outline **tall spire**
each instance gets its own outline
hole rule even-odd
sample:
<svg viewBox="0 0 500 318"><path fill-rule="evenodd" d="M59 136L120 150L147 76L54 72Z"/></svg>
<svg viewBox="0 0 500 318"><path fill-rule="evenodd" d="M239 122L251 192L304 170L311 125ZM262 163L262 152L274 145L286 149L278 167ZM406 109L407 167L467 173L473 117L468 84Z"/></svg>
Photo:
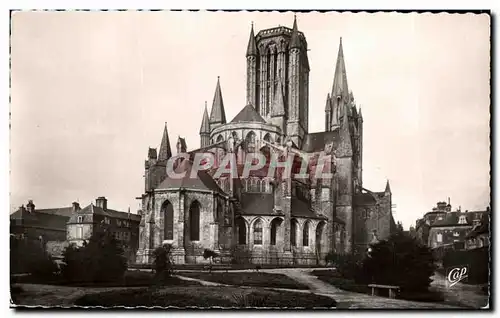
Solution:
<svg viewBox="0 0 500 318"><path fill-rule="evenodd" d="M385 189L385 193L391 193L390 184L388 178L387 180Z"/></svg>
<svg viewBox="0 0 500 318"><path fill-rule="evenodd" d="M249 41L248 43L246 56L257 56L258 54L257 49L254 32L253 26L253 22L252 21L251 30Z"/></svg>
<svg viewBox="0 0 500 318"><path fill-rule="evenodd" d="M341 96L347 100L349 97L349 93L347 81L346 70L344 58L343 49L342 38L340 38L340 42L339 47L337 59L333 84L332 91L332 97L336 97Z"/></svg>
<svg viewBox="0 0 500 318"><path fill-rule="evenodd" d="M300 42L297 24L296 15L294 15L294 20L291 38L290 44L290 48L300 48Z"/></svg>
<svg viewBox="0 0 500 318"><path fill-rule="evenodd" d="M164 132L163 135L159 151L158 159L159 161L164 160L168 160L172 155L169 138L167 126L167 123L165 122Z"/></svg>
<svg viewBox="0 0 500 318"><path fill-rule="evenodd" d="M210 124L225 124L226 122L225 110L224 109L222 94L220 84L220 78L218 75L217 82L211 111L210 120L209 119Z"/></svg>
<svg viewBox="0 0 500 318"><path fill-rule="evenodd" d="M202 121L200 129L200 134L206 133L210 133L210 124L207 107L207 103L205 100L205 106Z"/></svg>

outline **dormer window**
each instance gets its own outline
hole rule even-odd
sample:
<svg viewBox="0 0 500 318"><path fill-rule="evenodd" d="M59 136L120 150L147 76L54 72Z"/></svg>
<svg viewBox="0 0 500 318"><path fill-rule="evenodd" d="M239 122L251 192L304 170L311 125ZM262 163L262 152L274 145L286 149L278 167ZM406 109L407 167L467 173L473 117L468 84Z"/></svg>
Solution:
<svg viewBox="0 0 500 318"><path fill-rule="evenodd" d="M83 221L83 216L78 216L77 219L77 223L82 223Z"/></svg>
<svg viewBox="0 0 500 318"><path fill-rule="evenodd" d="M467 220L465 215L461 215L459 218L459 219L458 223L461 224L467 224Z"/></svg>

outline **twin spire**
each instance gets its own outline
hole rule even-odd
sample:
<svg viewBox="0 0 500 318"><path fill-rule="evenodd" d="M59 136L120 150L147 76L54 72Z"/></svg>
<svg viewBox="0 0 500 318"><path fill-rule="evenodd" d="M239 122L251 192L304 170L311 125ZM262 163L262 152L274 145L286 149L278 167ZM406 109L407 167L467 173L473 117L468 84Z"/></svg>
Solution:
<svg viewBox="0 0 500 318"><path fill-rule="evenodd" d="M222 95L220 84L220 77L218 77L212 106L211 113L209 120L210 124L225 124L226 122L226 117L225 112Z"/></svg>

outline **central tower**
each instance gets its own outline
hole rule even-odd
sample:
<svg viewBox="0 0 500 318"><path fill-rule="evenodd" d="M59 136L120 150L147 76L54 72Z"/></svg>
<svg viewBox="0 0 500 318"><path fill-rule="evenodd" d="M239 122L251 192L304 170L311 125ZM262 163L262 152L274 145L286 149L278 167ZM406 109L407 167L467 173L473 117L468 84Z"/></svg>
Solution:
<svg viewBox="0 0 500 318"><path fill-rule="evenodd" d="M303 33L298 31L296 18L294 18L293 29L281 26L260 31L255 37L252 26L246 54L247 62L247 104L252 105L263 118L274 123L279 122L284 134L290 136L293 142L300 148L304 137L308 132L309 66L307 52L307 42ZM284 111L272 108L279 107L280 102L284 104Z"/></svg>

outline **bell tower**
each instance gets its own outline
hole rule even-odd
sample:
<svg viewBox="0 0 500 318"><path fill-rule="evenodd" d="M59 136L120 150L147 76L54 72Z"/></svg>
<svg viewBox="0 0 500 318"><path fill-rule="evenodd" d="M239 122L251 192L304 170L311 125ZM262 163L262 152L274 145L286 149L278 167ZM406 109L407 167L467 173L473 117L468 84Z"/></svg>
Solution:
<svg viewBox="0 0 500 318"><path fill-rule="evenodd" d="M309 66L307 54L307 42L303 33L298 31L297 21L294 17L293 29L282 26L261 30L255 37L252 24L246 55L247 61L247 104L251 104L266 121L270 122L274 114L279 112L273 109L278 103L273 100L278 97L283 98L284 110L284 134L288 135L299 148L304 137L308 132L309 72Z"/></svg>

